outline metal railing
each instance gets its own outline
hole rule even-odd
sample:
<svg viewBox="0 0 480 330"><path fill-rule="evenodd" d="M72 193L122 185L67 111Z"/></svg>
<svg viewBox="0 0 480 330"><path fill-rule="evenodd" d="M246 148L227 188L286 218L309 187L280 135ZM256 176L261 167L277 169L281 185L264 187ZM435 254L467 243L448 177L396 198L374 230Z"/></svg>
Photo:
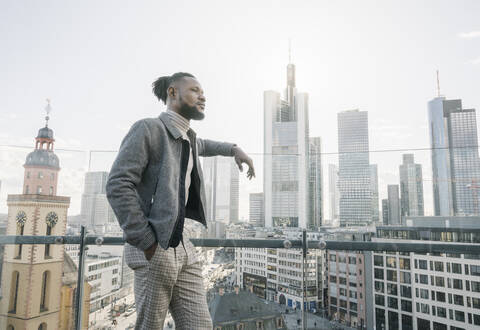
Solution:
<svg viewBox="0 0 480 330"><path fill-rule="evenodd" d="M378 242L356 241L316 240L308 240L305 229L302 233L302 239L295 240L279 239L190 239L194 246L216 248L221 247L244 248L263 248L302 249L302 261L303 277L308 250L313 249L351 251L380 251L426 253L480 254L480 244L462 243L440 243L428 241L423 242ZM120 237L86 236L86 229L82 226L80 236L28 236L0 235L0 245L13 244L80 244L78 272L78 293L75 297L75 329L80 330L82 322L83 298L83 288L85 268L85 254L87 245L122 245L126 242ZM302 328L305 329L306 323L305 308L302 308ZM307 288L303 287L302 302L303 307Z"/></svg>

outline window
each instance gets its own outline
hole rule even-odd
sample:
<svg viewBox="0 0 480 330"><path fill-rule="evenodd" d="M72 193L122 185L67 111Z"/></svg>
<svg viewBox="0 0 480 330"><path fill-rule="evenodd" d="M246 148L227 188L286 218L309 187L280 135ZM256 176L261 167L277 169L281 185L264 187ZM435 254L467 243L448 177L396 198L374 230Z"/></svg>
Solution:
<svg viewBox="0 0 480 330"><path fill-rule="evenodd" d="M422 284L427 284L428 286L428 276L426 275L420 274L419 278L419 282Z"/></svg>
<svg viewBox="0 0 480 330"><path fill-rule="evenodd" d="M443 262L435 261L434 266L434 270L439 272L443 272L444 270L444 266Z"/></svg>
<svg viewBox="0 0 480 330"><path fill-rule="evenodd" d="M15 270L12 274L10 290L9 311L8 313L12 313L14 314L16 313L17 301L18 297L19 277L19 272Z"/></svg>
<svg viewBox="0 0 480 330"><path fill-rule="evenodd" d="M461 274L462 274L462 269L461 264L457 263L453 263L451 264L452 268L452 273Z"/></svg>
<svg viewBox="0 0 480 330"><path fill-rule="evenodd" d="M49 190L49 194L52 195L53 195L53 186L50 186Z"/></svg>
<svg viewBox="0 0 480 330"><path fill-rule="evenodd" d="M400 275L400 281L401 283L410 284L411 282L411 274L407 272L402 272L401 270Z"/></svg>
<svg viewBox="0 0 480 330"><path fill-rule="evenodd" d="M388 298L388 307L395 309L398 309L398 300L397 298L389 297Z"/></svg>
<svg viewBox="0 0 480 330"><path fill-rule="evenodd" d="M420 309L421 313L428 314L429 314L429 306L430 305L426 304L421 303L420 305Z"/></svg>
<svg viewBox="0 0 480 330"><path fill-rule="evenodd" d="M26 178L30 178L30 173L31 172L27 171L26 176Z"/></svg>
<svg viewBox="0 0 480 330"><path fill-rule="evenodd" d="M464 305L463 296L461 295L455 295L453 296L454 300L454 304L457 305L463 306Z"/></svg>
<svg viewBox="0 0 480 330"><path fill-rule="evenodd" d="M474 314L473 315L473 323L476 325L480 325L480 315Z"/></svg>
<svg viewBox="0 0 480 330"><path fill-rule="evenodd" d="M418 265L420 270L421 269L427 270L428 266L427 261L425 260L418 260Z"/></svg>
<svg viewBox="0 0 480 330"><path fill-rule="evenodd" d="M30 186L26 185L25 190L25 194L29 194L29 187Z"/></svg>
<svg viewBox="0 0 480 330"><path fill-rule="evenodd" d="M401 310L403 311L410 312L411 314L412 310L412 302L407 300L401 300Z"/></svg>
<svg viewBox="0 0 480 330"><path fill-rule="evenodd" d="M43 312L48 310L48 304L49 284L49 271L45 271L42 275L42 284L40 302L40 312Z"/></svg>
<svg viewBox="0 0 480 330"><path fill-rule="evenodd" d="M400 269L410 270L410 259L402 258L400 258L399 261L399 265Z"/></svg>
<svg viewBox="0 0 480 330"><path fill-rule="evenodd" d="M384 265L383 260L383 256L381 256L375 255L374 258L374 265L377 266L382 266Z"/></svg>
<svg viewBox="0 0 480 330"><path fill-rule="evenodd" d="M38 178L41 179L43 178L43 173L42 172L38 172Z"/></svg>
<svg viewBox="0 0 480 330"><path fill-rule="evenodd" d="M396 268L396 257L387 257L386 259L386 263L387 267L392 268Z"/></svg>
<svg viewBox="0 0 480 330"><path fill-rule="evenodd" d="M50 253L50 244L45 244L44 253L44 258L51 258ZM52 227L48 225L47 224L46 236L50 236L51 235Z"/></svg>
<svg viewBox="0 0 480 330"><path fill-rule="evenodd" d="M375 279L384 279L384 273L383 269L379 268L375 268L374 271L374 275Z"/></svg>
<svg viewBox="0 0 480 330"><path fill-rule="evenodd" d="M460 279L453 279L453 288L456 289L462 290L463 288L463 281Z"/></svg>
<svg viewBox="0 0 480 330"><path fill-rule="evenodd" d="M244 323L237 323L236 328L236 330L244 330L245 326L244 328Z"/></svg>
<svg viewBox="0 0 480 330"><path fill-rule="evenodd" d="M375 304L377 305L384 306L385 304L385 297L382 295L377 295L379 294L375 295Z"/></svg>
<svg viewBox="0 0 480 330"><path fill-rule="evenodd" d="M256 322L257 328L257 330L264 330L264 325L263 321L258 321Z"/></svg>
<svg viewBox="0 0 480 330"><path fill-rule="evenodd" d="M465 322L465 316L464 312L460 311L455 311L455 320L461 322Z"/></svg>
<svg viewBox="0 0 480 330"><path fill-rule="evenodd" d="M401 319L402 317L402 329L407 330L412 330L413 328L413 320L411 316L402 314Z"/></svg>
<svg viewBox="0 0 480 330"><path fill-rule="evenodd" d="M411 287L409 286L405 286L401 285L400 288L400 292L402 297L409 298L411 298L412 294L411 291Z"/></svg>
<svg viewBox="0 0 480 330"><path fill-rule="evenodd" d="M374 283L375 288L375 292L380 293L384 293L384 284L383 282L375 281L375 285Z"/></svg>
<svg viewBox="0 0 480 330"><path fill-rule="evenodd" d="M435 285L441 287L445 287L445 281L443 277L438 277L437 275L435 278Z"/></svg>
<svg viewBox="0 0 480 330"><path fill-rule="evenodd" d="M356 264L356 257L350 257L348 258L349 260L349 264Z"/></svg>
<svg viewBox="0 0 480 330"><path fill-rule="evenodd" d="M446 301L446 297L444 292L441 292L437 291L436 294L436 300L440 302L444 302Z"/></svg>
<svg viewBox="0 0 480 330"><path fill-rule="evenodd" d="M471 291L476 292L480 292L480 282L472 281L471 282Z"/></svg>
<svg viewBox="0 0 480 330"><path fill-rule="evenodd" d="M398 293L397 289L397 285L396 284L388 283L387 284L387 293L391 295L397 295Z"/></svg>
<svg viewBox="0 0 480 330"><path fill-rule="evenodd" d="M470 274L473 276L480 276L480 265L470 265Z"/></svg>
<svg viewBox="0 0 480 330"><path fill-rule="evenodd" d="M392 281L396 282L397 280L397 271L395 270L387 270L387 279L388 281Z"/></svg>
<svg viewBox="0 0 480 330"><path fill-rule="evenodd" d="M420 298L425 299L429 299L429 291L426 289L420 289Z"/></svg>
<svg viewBox="0 0 480 330"><path fill-rule="evenodd" d="M54 180L55 178L55 174L53 173L51 173L51 180Z"/></svg>
<svg viewBox="0 0 480 330"><path fill-rule="evenodd" d="M446 318L447 316L446 308L441 307L437 306L436 308L437 312L437 316L440 317Z"/></svg>
<svg viewBox="0 0 480 330"><path fill-rule="evenodd" d="M334 254L330 254L329 256L329 260L332 261L336 261L336 255Z"/></svg>
<svg viewBox="0 0 480 330"><path fill-rule="evenodd" d="M41 194L42 192L42 187L41 186L37 186L37 194Z"/></svg>

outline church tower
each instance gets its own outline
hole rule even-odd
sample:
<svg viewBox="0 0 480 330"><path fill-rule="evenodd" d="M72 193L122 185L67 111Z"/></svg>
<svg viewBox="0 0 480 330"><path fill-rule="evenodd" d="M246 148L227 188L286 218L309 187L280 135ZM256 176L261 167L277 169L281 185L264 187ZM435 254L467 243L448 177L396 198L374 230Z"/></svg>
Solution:
<svg viewBox="0 0 480 330"><path fill-rule="evenodd" d="M64 246L52 244L16 244L6 246L5 251L2 278L2 297L0 301L0 328L11 330L23 329L28 330L47 330L59 328L60 308L64 254ZM50 104L46 106L46 125L40 129L35 140L35 149L27 155L24 170L23 194L17 195L9 195L7 200L8 210L8 216L7 235L61 236L65 234L67 221L67 213L70 202L70 197L57 196L58 175L60 170L59 161L53 150L54 144L53 130L48 127Z"/></svg>

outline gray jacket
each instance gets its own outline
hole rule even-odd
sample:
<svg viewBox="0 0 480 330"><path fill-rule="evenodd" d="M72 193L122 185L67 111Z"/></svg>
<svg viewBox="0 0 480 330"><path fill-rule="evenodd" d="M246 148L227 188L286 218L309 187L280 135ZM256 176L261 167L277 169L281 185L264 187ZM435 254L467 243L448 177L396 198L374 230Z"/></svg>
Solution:
<svg viewBox="0 0 480 330"><path fill-rule="evenodd" d="M196 138L195 132L190 129L187 133L191 143L194 160L188 203L182 211L179 199L179 189L185 189L184 180L179 180L182 176L181 169L185 167L181 163L188 159L184 156L187 150L188 142L182 139L181 133L172 123L167 114L163 112L158 118L149 118L141 120L135 123L123 140L119 152L110 172L106 187L107 197L123 231L125 240L130 244L144 251L157 241L165 249L167 249L180 217L184 216L200 222L206 226L205 213L205 191L202 172L198 156L232 156L232 148L235 144L218 142Z"/></svg>

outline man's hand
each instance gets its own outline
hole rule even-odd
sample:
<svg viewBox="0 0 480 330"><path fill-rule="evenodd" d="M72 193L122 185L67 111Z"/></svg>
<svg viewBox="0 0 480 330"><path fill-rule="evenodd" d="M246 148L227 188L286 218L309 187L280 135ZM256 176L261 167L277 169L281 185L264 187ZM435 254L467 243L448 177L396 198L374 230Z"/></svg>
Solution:
<svg viewBox="0 0 480 330"><path fill-rule="evenodd" d="M247 176L251 181L252 177L255 177L255 172L252 159L242 150L239 147L235 146L232 149L232 151L235 161L238 166L240 171L243 172L243 168L242 163L246 163L247 164L249 168L247 172Z"/></svg>
<svg viewBox="0 0 480 330"><path fill-rule="evenodd" d="M152 258L156 250L158 244L156 241L155 243L151 245L148 249L144 251L145 256L148 262Z"/></svg>

